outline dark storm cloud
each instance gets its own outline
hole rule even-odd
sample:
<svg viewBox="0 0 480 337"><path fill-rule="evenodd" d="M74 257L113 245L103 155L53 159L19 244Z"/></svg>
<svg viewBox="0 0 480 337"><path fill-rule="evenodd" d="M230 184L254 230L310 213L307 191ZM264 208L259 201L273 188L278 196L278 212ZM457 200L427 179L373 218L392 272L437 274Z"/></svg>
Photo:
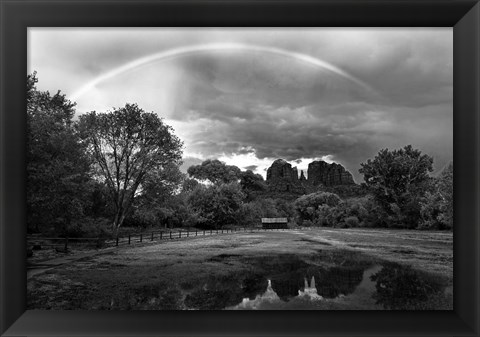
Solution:
<svg viewBox="0 0 480 337"><path fill-rule="evenodd" d="M319 158L325 155L346 166L359 182L360 163L373 156L382 148L397 148L410 144L435 157L435 166L441 166L453 158L453 131L452 82L453 38L452 29L309 29L227 30L223 29L97 30L82 29L61 31L41 29L30 37L29 68L39 70L39 86L52 91L59 89L70 92L88 79L137 58L180 46L224 42L244 43L278 48L304 54L330 63L368 84L374 91L369 91L346 78L294 58L249 51L220 51L190 54L130 72L127 80L113 80L98 86L78 103L92 111L98 106L122 106L127 97L148 110L159 111L175 128L186 144L186 156L183 167L201 163L206 158L244 156L244 167L255 167L259 171L265 168L258 163L247 162L253 156L259 160L283 158L294 163L302 158ZM168 74L152 71L161 64Z"/></svg>

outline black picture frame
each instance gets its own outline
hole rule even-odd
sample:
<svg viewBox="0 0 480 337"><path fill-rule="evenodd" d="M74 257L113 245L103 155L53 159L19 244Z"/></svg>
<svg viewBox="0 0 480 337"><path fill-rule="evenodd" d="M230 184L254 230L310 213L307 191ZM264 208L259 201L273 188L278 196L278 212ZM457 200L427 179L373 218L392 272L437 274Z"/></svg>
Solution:
<svg viewBox="0 0 480 337"><path fill-rule="evenodd" d="M1 269L0 287L1 295L0 331L3 336L260 336L394 336L478 336L480 330L479 313L479 232L479 160L480 26L480 4L474 0L398 0L394 1L360 0L335 1L289 0L224 1L208 0L147 1L122 0L118 1L40 0L31 1L13 0L0 0L1 45L0 84L1 169L0 173ZM25 84L27 61L27 27L94 27L152 26L183 27L215 26L220 27L422 27L453 27L454 35L454 212L454 310L435 312L360 311L242 312L219 311L181 312L153 312L26 311L25 150Z"/></svg>

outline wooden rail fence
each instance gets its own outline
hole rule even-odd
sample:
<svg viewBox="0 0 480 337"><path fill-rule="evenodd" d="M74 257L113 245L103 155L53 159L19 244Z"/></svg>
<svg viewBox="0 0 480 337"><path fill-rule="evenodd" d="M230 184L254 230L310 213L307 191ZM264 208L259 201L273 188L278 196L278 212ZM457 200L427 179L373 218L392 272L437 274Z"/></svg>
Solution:
<svg viewBox="0 0 480 337"><path fill-rule="evenodd" d="M293 229L283 228L237 227L239 228L220 229L200 230L157 231L129 234L115 239L95 238L79 238L59 237L53 238L37 236L27 236L27 247L34 249L44 249L41 247L53 247L58 251L68 251L69 247L87 247L92 246L97 248L101 248L135 244L146 242L184 239L194 237L233 233L248 232L285 231Z"/></svg>

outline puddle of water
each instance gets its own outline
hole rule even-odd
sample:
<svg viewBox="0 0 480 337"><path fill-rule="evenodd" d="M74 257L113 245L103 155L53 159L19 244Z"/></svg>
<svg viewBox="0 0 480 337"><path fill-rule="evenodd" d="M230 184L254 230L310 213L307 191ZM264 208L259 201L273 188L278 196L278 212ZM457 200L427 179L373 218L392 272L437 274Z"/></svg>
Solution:
<svg viewBox="0 0 480 337"><path fill-rule="evenodd" d="M244 297L241 302L235 305L226 307L227 310L383 310L433 310L438 309L451 310L453 304L452 295L448 288L443 287L430 276L418 272L411 268L394 263L386 263L382 265L375 265L362 270L337 267L326 270L319 269L312 277L303 276L303 285L299 286L298 278L290 279L289 285L282 284L282 279L272 277L267 280L266 290L254 298ZM311 274L312 270L306 270Z"/></svg>
<svg viewBox="0 0 480 337"><path fill-rule="evenodd" d="M347 292L350 286L332 288L329 284L322 285L318 283L313 275L309 281L305 276L303 287L297 290L296 295L286 299L282 299L275 291L272 285L272 281L268 280L267 290L262 294L258 295L253 299L243 298L240 304L226 308L228 310L302 310L362 309L383 309L375 301L372 296L375 290L375 283L369 278L375 273L381 270L382 266L375 266L364 271L360 281L355 287L351 293ZM345 273L343 280L346 284L356 283L358 279L356 273ZM346 289L345 293L341 293L337 290L341 288ZM338 276L338 270L335 270L333 274ZM331 298L332 293L337 295ZM329 279L328 277L323 279Z"/></svg>
<svg viewBox="0 0 480 337"><path fill-rule="evenodd" d="M153 281L130 288L117 289L107 294L108 304L103 299L88 307L100 310L181 310L189 309L198 310L363 310L410 310L453 309L453 296L451 287L446 287L430 274L415 270L410 267L388 262L378 265L344 253L337 256L327 255L300 257L290 254L276 256L250 257L223 254L212 258L208 263L218 264L218 269L211 274L193 275L176 283ZM232 263L239 266L244 266L243 269L229 267ZM327 262L335 267L323 267Z"/></svg>

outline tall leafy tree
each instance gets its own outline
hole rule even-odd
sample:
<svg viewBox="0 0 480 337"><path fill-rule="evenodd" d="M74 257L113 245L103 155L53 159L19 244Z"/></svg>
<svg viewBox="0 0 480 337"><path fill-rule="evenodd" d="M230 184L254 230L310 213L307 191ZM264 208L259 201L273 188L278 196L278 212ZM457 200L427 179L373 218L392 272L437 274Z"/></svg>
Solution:
<svg viewBox="0 0 480 337"><path fill-rule="evenodd" d="M210 159L203 162L199 165L190 166L187 171L190 176L200 180L207 180L217 185L222 184L227 184L233 182L237 182L240 178L241 170L236 166L230 165L226 165L225 163L218 160L210 160Z"/></svg>
<svg viewBox="0 0 480 337"><path fill-rule="evenodd" d="M90 185L90 162L73 121L75 103L71 102L59 91L53 95L46 91L39 91L36 87L37 80L36 73L27 76L27 210L27 222L29 230L42 231L51 226L56 225L57 234L63 234L73 219L82 215L83 211L86 207Z"/></svg>
<svg viewBox="0 0 480 337"><path fill-rule="evenodd" d="M142 217L146 215L150 215L152 225L162 222L165 218L165 214L169 214L164 210L169 207L165 205L170 204L170 199L180 192L185 176L185 174L180 171L178 165L175 163L169 163L147 173L142 184L142 190L134 204L135 212L134 217Z"/></svg>
<svg viewBox="0 0 480 337"><path fill-rule="evenodd" d="M425 190L425 186L428 182L430 178L429 173L433 171L433 158L408 145L401 149L391 151L387 149L382 149L374 159L368 159L366 163L361 163L361 169L358 171L364 175L365 184L372 193L377 201L388 214L395 216L397 220L408 222L403 225L409 227L416 227L418 221L420 217L420 202Z"/></svg>
<svg viewBox="0 0 480 337"><path fill-rule="evenodd" d="M148 176L154 172L161 171L170 165L178 165L181 161L183 143L173 132L172 128L164 123L155 113L147 113L135 104L126 104L125 106L106 113L91 112L81 116L79 120L79 128L91 154L95 161L96 167L96 175L104 180L108 188L113 204L115 214L112 225L113 234L118 236L118 230L123 223L136 197L142 189L142 184L146 183Z"/></svg>
<svg viewBox="0 0 480 337"><path fill-rule="evenodd" d="M232 182L233 183L226 184L206 186L199 185L188 197L188 202L195 213L198 214L198 220L201 225L207 228L220 228L226 225L235 224L239 221L238 216L242 205L242 201L245 197L238 183Z"/></svg>
<svg viewBox="0 0 480 337"><path fill-rule="evenodd" d="M247 200L251 201L255 199L259 195L267 190L267 187L263 178L261 175L254 173L250 170L240 172L240 185L243 191L246 195Z"/></svg>
<svg viewBox="0 0 480 337"><path fill-rule="evenodd" d="M429 189L426 193L421 203L421 208L422 222L419 227L426 229L449 229L453 228L453 162L450 162L442 171L439 176L431 180L431 184Z"/></svg>

